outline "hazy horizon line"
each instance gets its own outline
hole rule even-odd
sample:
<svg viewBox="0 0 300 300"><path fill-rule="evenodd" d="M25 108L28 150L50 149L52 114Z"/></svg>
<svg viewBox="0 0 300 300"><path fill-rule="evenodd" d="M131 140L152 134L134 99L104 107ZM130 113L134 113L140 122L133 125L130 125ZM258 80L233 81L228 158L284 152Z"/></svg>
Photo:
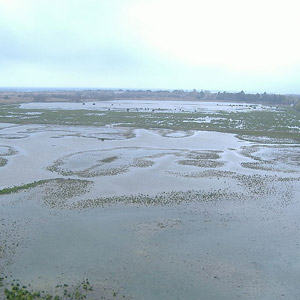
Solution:
<svg viewBox="0 0 300 300"><path fill-rule="evenodd" d="M245 90L221 90L199 89L195 88L191 89L179 88L141 88L119 87L87 87L89 86L83 87L78 87L66 86L62 87L50 86L7 86L3 87L0 87L0 91L13 92L31 92L29 91L35 92L51 90L52 91L73 91L78 90L76 91L91 90L114 90L145 91L149 90L153 92L158 91L168 91L181 90L187 92L195 90L198 92L202 91L207 92L216 93L221 92L238 93L242 91L249 94L255 94L259 93L260 94L266 92L267 94L288 95L300 95L300 94L296 93L281 93L261 91Z"/></svg>

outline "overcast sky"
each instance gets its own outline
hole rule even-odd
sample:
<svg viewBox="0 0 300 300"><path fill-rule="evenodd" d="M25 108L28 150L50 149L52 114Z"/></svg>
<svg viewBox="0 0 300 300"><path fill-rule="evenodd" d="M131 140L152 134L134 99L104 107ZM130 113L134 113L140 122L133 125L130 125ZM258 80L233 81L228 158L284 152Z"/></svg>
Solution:
<svg viewBox="0 0 300 300"><path fill-rule="evenodd" d="M300 16L300 0L266 0L0 0L0 87L76 87L131 88L198 89L257 92L300 93Z"/></svg>

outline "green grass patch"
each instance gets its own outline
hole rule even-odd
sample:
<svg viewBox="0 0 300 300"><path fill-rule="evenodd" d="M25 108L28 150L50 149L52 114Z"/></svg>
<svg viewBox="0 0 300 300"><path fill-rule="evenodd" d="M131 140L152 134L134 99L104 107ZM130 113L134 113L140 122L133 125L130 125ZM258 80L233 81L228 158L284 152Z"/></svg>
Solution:
<svg viewBox="0 0 300 300"><path fill-rule="evenodd" d="M86 299L88 292L94 290L88 280L84 280L83 282L75 286L69 288L67 284L62 285L57 285L56 289L58 295L52 295L43 291L33 291L29 290L26 286L20 286L20 284L12 284L11 287L4 289L4 295L6 300L65 300L63 299L81 300Z"/></svg>
<svg viewBox="0 0 300 300"><path fill-rule="evenodd" d="M2 105L0 108L0 122L5 123L28 124L48 124L82 126L91 126L102 127L108 125L123 127L139 128L146 129L165 129L186 131L193 130L198 130L213 131L243 135L264 136L275 138L290 138L296 141L300 142L299 132L300 124L300 112L291 109L283 108L276 110L234 111L217 111L208 113L204 111L188 112L180 112L170 111L166 112L156 111L152 112L138 111L103 111L81 110L62 110L28 109L22 109L17 106Z"/></svg>
<svg viewBox="0 0 300 300"><path fill-rule="evenodd" d="M20 191L25 190L36 187L40 185L44 184L50 180L41 180L39 181L34 181L34 182L22 185L10 187L11 188L5 188L0 190L0 195L10 194L19 192Z"/></svg>

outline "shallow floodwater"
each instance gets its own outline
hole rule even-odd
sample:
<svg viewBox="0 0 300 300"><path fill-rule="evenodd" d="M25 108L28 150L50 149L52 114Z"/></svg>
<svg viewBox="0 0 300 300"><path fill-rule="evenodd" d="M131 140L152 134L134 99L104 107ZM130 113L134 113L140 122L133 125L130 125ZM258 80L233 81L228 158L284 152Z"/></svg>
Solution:
<svg viewBox="0 0 300 300"><path fill-rule="evenodd" d="M192 112L196 110L207 112L205 113L220 111L249 111L254 110L271 109L269 107L258 104L240 103L233 103L225 102L227 103L198 101L169 101L141 100L108 100L104 101L100 101L80 103L60 102L56 102L40 103L36 102L21 104L20 108L29 109L62 109L69 110L75 109L98 110L106 110L104 109L118 110L137 109L142 110L171 111L181 111Z"/></svg>
<svg viewBox="0 0 300 300"><path fill-rule="evenodd" d="M287 157L297 156L297 145L271 145L241 140L231 134L211 132L190 132L135 130L130 134L123 128L102 128L31 125L0 128L0 134L20 138L0 138L0 156L8 161L0 169L0 189L45 180L35 187L10 194L0 196L0 228L2 249L0 263L2 272L8 284L15 279L36 289L52 291L58 283L75 284L88 277L94 288L91 297L111 299L188 299L299 299L300 291L299 285L300 273L299 229L300 191L299 165L291 159L284 159L283 150ZM101 140L102 135L110 135L110 139ZM97 138L83 138L83 135L97 136ZM280 156L280 170L276 165Z"/></svg>

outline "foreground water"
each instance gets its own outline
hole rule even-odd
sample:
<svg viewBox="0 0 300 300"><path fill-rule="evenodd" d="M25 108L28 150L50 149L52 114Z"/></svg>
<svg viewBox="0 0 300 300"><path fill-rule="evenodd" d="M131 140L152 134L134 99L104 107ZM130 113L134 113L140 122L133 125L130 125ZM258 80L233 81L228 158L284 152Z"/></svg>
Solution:
<svg viewBox="0 0 300 300"><path fill-rule="evenodd" d="M209 132L195 132L136 130L128 131L122 128L108 128L75 127L36 125L25 125L19 126L5 124L1 127L0 156L3 160L0 170L0 189L45 180L29 189L21 189L17 192L0 195L1 272L6 278L7 285L17 278L21 283L36 289L54 292L57 284L75 284L88 277L94 287L89 297L112 299L232 299L299 299L300 289L299 212L300 208L299 149L297 144L286 144L264 141L239 139L232 134Z"/></svg>

